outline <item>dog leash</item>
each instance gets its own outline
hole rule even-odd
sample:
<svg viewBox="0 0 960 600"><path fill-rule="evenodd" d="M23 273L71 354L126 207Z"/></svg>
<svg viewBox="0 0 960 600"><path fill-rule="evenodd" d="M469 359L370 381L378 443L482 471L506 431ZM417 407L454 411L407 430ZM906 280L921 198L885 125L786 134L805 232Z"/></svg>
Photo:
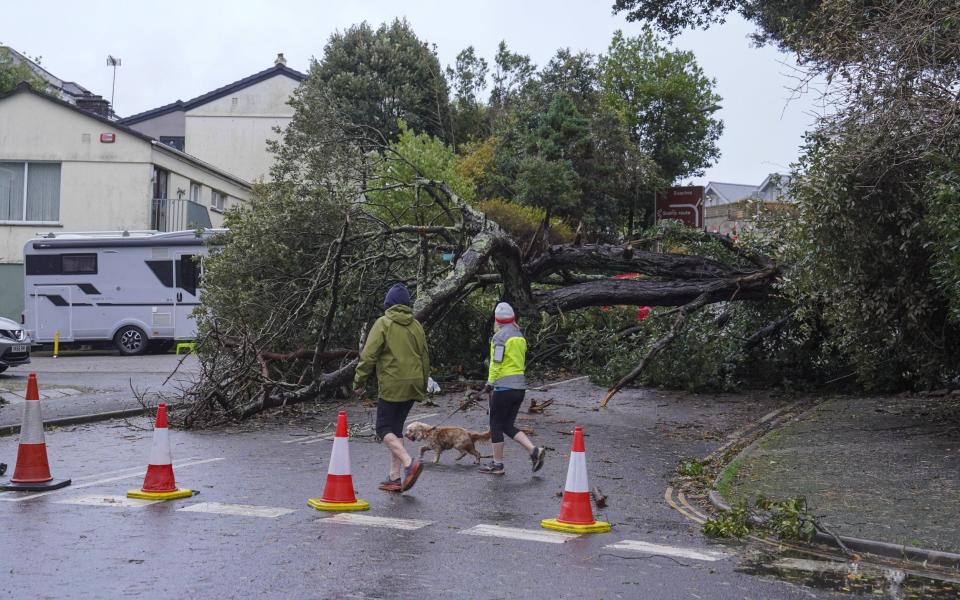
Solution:
<svg viewBox="0 0 960 600"><path fill-rule="evenodd" d="M478 402L479 398L482 394L479 392L472 391L467 394L466 400L460 404L457 408L431 427L431 430L443 424L458 412L467 408Z"/></svg>

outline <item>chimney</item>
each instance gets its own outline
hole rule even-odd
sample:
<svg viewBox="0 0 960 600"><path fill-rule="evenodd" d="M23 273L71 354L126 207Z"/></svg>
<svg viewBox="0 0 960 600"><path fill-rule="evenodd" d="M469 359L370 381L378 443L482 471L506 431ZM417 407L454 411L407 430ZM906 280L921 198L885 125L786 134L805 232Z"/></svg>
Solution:
<svg viewBox="0 0 960 600"><path fill-rule="evenodd" d="M286 66L287 62L285 58L283 53L278 53L277 57L275 60L275 65L279 66L282 65L282 66Z"/></svg>
<svg viewBox="0 0 960 600"><path fill-rule="evenodd" d="M112 109L109 101L98 95L89 94L85 94L76 98L75 105L79 108L109 119L112 115Z"/></svg>

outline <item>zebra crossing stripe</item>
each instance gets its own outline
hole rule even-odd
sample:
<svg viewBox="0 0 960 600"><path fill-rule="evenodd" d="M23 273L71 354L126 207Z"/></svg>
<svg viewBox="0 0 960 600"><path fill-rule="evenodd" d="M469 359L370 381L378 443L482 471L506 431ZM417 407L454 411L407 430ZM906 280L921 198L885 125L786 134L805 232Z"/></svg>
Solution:
<svg viewBox="0 0 960 600"><path fill-rule="evenodd" d="M235 504L231 504L216 502L201 502L178 509L178 512L191 512L219 514L233 516L247 516L265 518L275 518L295 512L295 510L281 507L258 506Z"/></svg>
<svg viewBox="0 0 960 600"><path fill-rule="evenodd" d="M69 504L87 506L94 506L124 508L138 508L158 503L161 501L153 500L135 499L124 496L106 495L86 495L55 501L59 504Z"/></svg>
<svg viewBox="0 0 960 600"><path fill-rule="evenodd" d="M631 540L625 540L605 546L604 549L615 550L624 550L652 555L681 558L713 562L722 560L728 557L727 553L713 551L699 550L650 543L641 541Z"/></svg>
<svg viewBox="0 0 960 600"><path fill-rule="evenodd" d="M432 524L432 522L423 520L395 518L377 517L352 513L339 513L331 517L319 519L319 522L327 524L338 524L396 529L403 530L417 530Z"/></svg>
<svg viewBox="0 0 960 600"><path fill-rule="evenodd" d="M471 528L460 531L461 534L485 537L496 537L500 538L561 544L580 536L577 535L557 532L536 530L531 530L493 525L480 524Z"/></svg>

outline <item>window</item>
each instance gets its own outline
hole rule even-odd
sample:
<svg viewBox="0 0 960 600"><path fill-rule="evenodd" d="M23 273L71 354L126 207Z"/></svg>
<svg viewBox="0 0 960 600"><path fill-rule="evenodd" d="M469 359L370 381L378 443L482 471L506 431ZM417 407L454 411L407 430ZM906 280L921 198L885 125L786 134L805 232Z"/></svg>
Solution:
<svg viewBox="0 0 960 600"><path fill-rule="evenodd" d="M153 198L160 199L166 199L168 186L169 172L158 167L154 167L153 190Z"/></svg>
<svg viewBox="0 0 960 600"><path fill-rule="evenodd" d="M49 275L72 274L97 274L97 256L94 252L87 254L48 254L26 255L25 260L25 267L26 275Z"/></svg>
<svg viewBox="0 0 960 600"><path fill-rule="evenodd" d="M176 282L176 286L195 296L201 284L202 276L202 258L198 255L185 255L180 257L177 263Z"/></svg>
<svg viewBox="0 0 960 600"><path fill-rule="evenodd" d="M97 274L97 254L72 254L72 255L62 255L62 274Z"/></svg>
<svg viewBox="0 0 960 600"><path fill-rule="evenodd" d="M192 202L199 203L201 202L201 192L202 188L200 184L191 181L190 188L190 199Z"/></svg>
<svg viewBox="0 0 960 600"><path fill-rule="evenodd" d="M226 195L222 193L212 189L211 206L212 208L219 211L224 211L226 206Z"/></svg>
<svg viewBox="0 0 960 600"><path fill-rule="evenodd" d="M43 222L57 222L59 218L61 164L57 163L0 162L0 221Z"/></svg>
<svg viewBox="0 0 960 600"><path fill-rule="evenodd" d="M171 147L182 152L184 151L185 145L185 136L160 136L159 139L160 143Z"/></svg>

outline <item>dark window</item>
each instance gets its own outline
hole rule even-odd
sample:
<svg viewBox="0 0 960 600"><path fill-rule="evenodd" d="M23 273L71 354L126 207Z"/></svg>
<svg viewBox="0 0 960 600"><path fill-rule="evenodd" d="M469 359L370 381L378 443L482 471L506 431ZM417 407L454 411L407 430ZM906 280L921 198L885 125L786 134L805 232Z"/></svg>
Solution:
<svg viewBox="0 0 960 600"><path fill-rule="evenodd" d="M200 257L196 255L186 255L181 257L177 262L177 286L195 296L199 287L201 286L201 268Z"/></svg>
<svg viewBox="0 0 960 600"><path fill-rule="evenodd" d="M57 254L41 254L37 255L25 255L25 267L26 275L57 275L61 273L61 255Z"/></svg>
<svg viewBox="0 0 960 600"><path fill-rule="evenodd" d="M180 151L184 151L185 145L185 136L160 136L159 139L160 143L167 145Z"/></svg>
<svg viewBox="0 0 960 600"><path fill-rule="evenodd" d="M62 274L97 274L97 254L73 254L71 255L62 255Z"/></svg>
<svg viewBox="0 0 960 600"><path fill-rule="evenodd" d="M154 167L153 197L159 199L163 199L167 198L169 172L158 167Z"/></svg>

